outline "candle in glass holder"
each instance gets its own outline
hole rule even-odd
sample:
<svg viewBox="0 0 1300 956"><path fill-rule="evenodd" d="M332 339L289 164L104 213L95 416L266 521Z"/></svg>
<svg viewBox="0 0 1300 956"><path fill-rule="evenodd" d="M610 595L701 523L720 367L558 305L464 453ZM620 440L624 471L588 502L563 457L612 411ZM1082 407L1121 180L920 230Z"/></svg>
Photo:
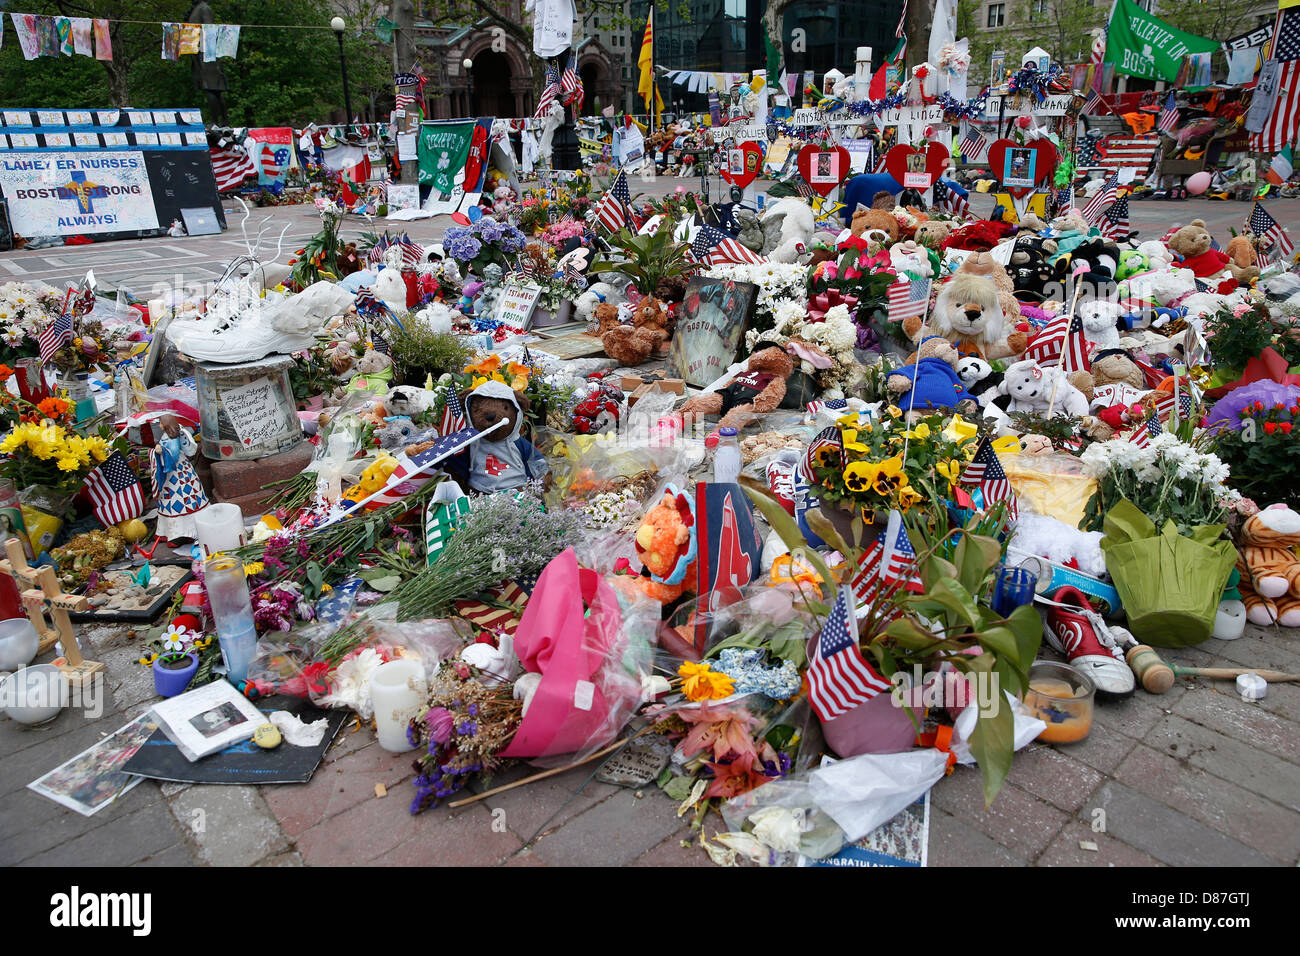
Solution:
<svg viewBox="0 0 1300 956"><path fill-rule="evenodd" d="M195 513L194 520L197 537L203 557L206 559L220 552L231 551L244 545L246 541L242 510L236 505L228 503L213 503Z"/></svg>
<svg viewBox="0 0 1300 956"><path fill-rule="evenodd" d="M422 664L416 660L401 659L384 663L375 669L370 679L370 689L376 723L378 743L388 752L399 753L414 749L407 738L407 729L410 722L418 713L425 697L425 684Z"/></svg>
<svg viewBox="0 0 1300 956"><path fill-rule="evenodd" d="M204 561L204 584L210 603L228 679L233 684L247 679L248 667L256 650L257 636L249 592L242 564L238 559L227 555L221 555Z"/></svg>

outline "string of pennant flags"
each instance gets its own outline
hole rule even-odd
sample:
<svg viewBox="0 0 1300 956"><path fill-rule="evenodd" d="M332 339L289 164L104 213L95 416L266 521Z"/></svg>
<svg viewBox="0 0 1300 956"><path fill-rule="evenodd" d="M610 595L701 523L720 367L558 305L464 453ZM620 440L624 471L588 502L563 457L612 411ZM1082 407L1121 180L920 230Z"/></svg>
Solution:
<svg viewBox="0 0 1300 956"><path fill-rule="evenodd" d="M25 60L47 57L82 55L109 62L113 59L110 23L153 23L161 27L161 59L176 61L182 55L202 55L204 62L214 62L218 59L237 56L241 26L229 24L187 23L160 21L142 21L11 13L9 17ZM4 37L4 20L0 15L0 45Z"/></svg>

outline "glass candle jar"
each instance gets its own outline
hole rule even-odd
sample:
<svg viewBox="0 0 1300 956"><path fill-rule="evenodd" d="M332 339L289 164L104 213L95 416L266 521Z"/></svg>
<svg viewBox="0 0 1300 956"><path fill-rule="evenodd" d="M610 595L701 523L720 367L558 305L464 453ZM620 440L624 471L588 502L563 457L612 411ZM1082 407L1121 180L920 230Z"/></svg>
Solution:
<svg viewBox="0 0 1300 956"><path fill-rule="evenodd" d="M204 561L204 583L212 610L228 681L235 684L246 680L248 668L255 651L257 639L250 596L242 564L239 560L228 555L220 555Z"/></svg>

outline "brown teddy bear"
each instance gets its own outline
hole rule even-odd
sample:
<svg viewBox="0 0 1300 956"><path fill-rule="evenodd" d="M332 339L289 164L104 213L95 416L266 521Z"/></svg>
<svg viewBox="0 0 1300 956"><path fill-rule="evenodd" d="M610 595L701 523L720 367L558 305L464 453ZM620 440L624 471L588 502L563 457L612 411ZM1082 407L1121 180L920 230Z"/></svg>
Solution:
<svg viewBox="0 0 1300 956"><path fill-rule="evenodd" d="M645 362L657 351L667 351L669 317L661 302L653 297L647 296L634 308L630 325L622 324L617 318L618 309L614 306L615 320L610 320L609 306L603 303L597 307L595 314L600 323L600 333L601 341L607 355L624 365L633 366Z"/></svg>
<svg viewBox="0 0 1300 956"><path fill-rule="evenodd" d="M1259 276L1258 259L1254 246L1248 235L1239 235L1234 237L1229 241L1225 251L1229 261L1227 266L1239 283L1248 284Z"/></svg>
<svg viewBox="0 0 1300 956"><path fill-rule="evenodd" d="M339 277L345 277L361 270L365 265L355 242L347 242L344 247L342 253L338 255L336 261Z"/></svg>
<svg viewBox="0 0 1300 956"><path fill-rule="evenodd" d="M932 249L939 250L943 241L951 232L953 227L951 221L931 219L919 224L916 230L915 239L918 243Z"/></svg>
<svg viewBox="0 0 1300 956"><path fill-rule="evenodd" d="M852 217L850 228L851 233L856 237L860 237L869 232L880 232L888 243L897 241L901 232L898 219L892 214L892 204L889 210L876 207L869 209L859 209L855 211Z"/></svg>
<svg viewBox="0 0 1300 956"><path fill-rule="evenodd" d="M1236 278L1235 266L1224 252L1211 248L1211 235L1202 219L1194 219L1191 223L1180 228L1166 243L1169 249L1182 257L1177 267L1189 269L1200 279L1220 277L1227 273ZM1257 267L1251 275L1250 270L1243 270L1243 274L1249 276L1244 282L1258 275Z"/></svg>
<svg viewBox="0 0 1300 956"><path fill-rule="evenodd" d="M764 414L778 408L785 394L787 380L794 370L794 359L782 348L773 346L759 350L750 356L745 372L738 374L728 385L716 392L692 397L682 407L681 412L722 416L718 427L730 426L738 429L759 414Z"/></svg>
<svg viewBox="0 0 1300 956"><path fill-rule="evenodd" d="M1019 303L1015 297L1014 284L1005 267L995 260L991 252L976 251L969 254L958 269L956 273L979 275L991 278L998 290L999 303L1006 317L1014 323L1020 319L1022 315Z"/></svg>

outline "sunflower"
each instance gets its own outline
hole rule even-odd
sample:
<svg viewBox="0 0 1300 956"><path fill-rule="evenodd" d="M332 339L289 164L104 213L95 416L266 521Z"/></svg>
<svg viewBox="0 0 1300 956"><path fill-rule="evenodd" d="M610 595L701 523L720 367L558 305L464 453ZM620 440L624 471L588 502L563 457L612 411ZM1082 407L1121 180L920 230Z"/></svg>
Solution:
<svg viewBox="0 0 1300 956"><path fill-rule="evenodd" d="M724 673L712 671L708 663L693 663L688 661L679 666L678 673L683 679L683 692L689 700L694 701L725 698L734 693L734 681Z"/></svg>
<svg viewBox="0 0 1300 956"><path fill-rule="evenodd" d="M854 462L843 471L843 479L846 487L852 492L864 492L870 490L872 483L876 466L866 462Z"/></svg>

